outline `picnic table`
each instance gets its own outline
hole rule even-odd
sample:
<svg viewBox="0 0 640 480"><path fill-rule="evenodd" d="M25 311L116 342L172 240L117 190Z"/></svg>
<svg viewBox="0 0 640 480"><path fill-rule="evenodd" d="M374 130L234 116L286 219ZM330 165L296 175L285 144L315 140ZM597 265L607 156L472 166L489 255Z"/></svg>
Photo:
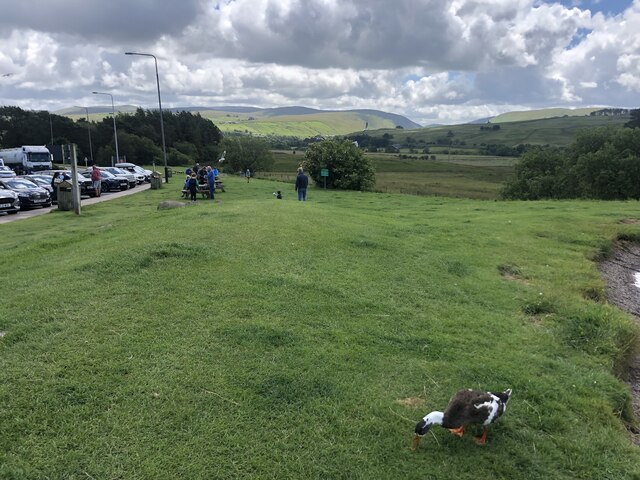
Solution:
<svg viewBox="0 0 640 480"><path fill-rule="evenodd" d="M203 196L201 198L209 198L209 189L207 184L200 185L197 193ZM221 192L225 192L224 183L220 180L215 180L215 187L216 193ZM188 189L182 189L182 195L185 199L190 197L190 193Z"/></svg>

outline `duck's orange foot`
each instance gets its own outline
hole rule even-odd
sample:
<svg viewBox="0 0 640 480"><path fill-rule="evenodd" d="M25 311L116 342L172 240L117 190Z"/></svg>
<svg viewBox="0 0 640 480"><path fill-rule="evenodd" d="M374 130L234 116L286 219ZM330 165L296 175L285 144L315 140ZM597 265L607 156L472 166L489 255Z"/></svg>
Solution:
<svg viewBox="0 0 640 480"><path fill-rule="evenodd" d="M450 429L448 430L454 435L461 437L464 435L465 431L465 427L464 425L458 428Z"/></svg>
<svg viewBox="0 0 640 480"><path fill-rule="evenodd" d="M485 445L486 443L487 433L486 429L481 436L474 437L474 442L478 445Z"/></svg>

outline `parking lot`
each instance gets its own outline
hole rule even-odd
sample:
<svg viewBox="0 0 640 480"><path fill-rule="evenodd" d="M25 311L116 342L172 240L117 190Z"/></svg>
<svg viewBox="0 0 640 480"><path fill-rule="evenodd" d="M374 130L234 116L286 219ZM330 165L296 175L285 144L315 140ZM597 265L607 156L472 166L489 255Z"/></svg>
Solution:
<svg viewBox="0 0 640 480"><path fill-rule="evenodd" d="M106 201L128 195L134 194L146 190L150 188L150 184L146 183L138 186L136 188L115 192L103 193L100 197L84 198L81 201L81 205L85 206L104 201ZM39 208L28 210L24 210L14 215L10 215L6 213L0 213L0 224L7 223L48 213L52 210L58 208L56 204L51 207Z"/></svg>

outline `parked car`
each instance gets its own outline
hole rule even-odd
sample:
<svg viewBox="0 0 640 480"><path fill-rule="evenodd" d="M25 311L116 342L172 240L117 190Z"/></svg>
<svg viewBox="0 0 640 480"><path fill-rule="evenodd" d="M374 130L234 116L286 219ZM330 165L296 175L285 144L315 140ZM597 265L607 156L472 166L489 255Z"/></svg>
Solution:
<svg viewBox="0 0 640 480"><path fill-rule="evenodd" d="M47 207L51 206L52 202L49 192L29 180L21 178L10 178L6 179L0 179L0 188L14 191L19 197L21 209L26 209L38 207Z"/></svg>
<svg viewBox="0 0 640 480"><path fill-rule="evenodd" d="M8 166L0 165L0 178L12 178L16 176L16 173L10 168Z"/></svg>
<svg viewBox="0 0 640 480"><path fill-rule="evenodd" d="M137 175L139 183L150 182L152 171L143 168L135 164L126 162L125 162L115 164L116 167L124 169L129 171Z"/></svg>
<svg viewBox="0 0 640 480"><path fill-rule="evenodd" d="M135 188L138 182L136 176L132 173L126 170L116 167L99 167L111 173L117 177L120 176L124 177L128 180L129 184L129 188Z"/></svg>
<svg viewBox="0 0 640 480"><path fill-rule="evenodd" d="M123 177L117 177L107 171L100 169L101 179L101 192L103 193L113 191L127 190L129 187L129 183L127 179ZM91 170L82 173L82 175L89 179L91 178Z"/></svg>
<svg viewBox="0 0 640 480"><path fill-rule="evenodd" d="M11 190L5 188L0 185L0 212L5 212L9 214L15 214L19 212L21 206L18 194Z"/></svg>
<svg viewBox="0 0 640 480"><path fill-rule="evenodd" d="M81 196L95 197L96 193L91 180L87 178L78 172L77 177L78 184L80 187L80 192ZM61 172L66 174L71 179L71 170L65 170L50 170L40 171L33 175L44 175L48 176L50 181L56 173Z"/></svg>
<svg viewBox="0 0 640 480"><path fill-rule="evenodd" d="M51 184L52 177L48 175L30 174L17 178L24 178L31 181L37 185L43 188L48 191L53 198L53 188Z"/></svg>

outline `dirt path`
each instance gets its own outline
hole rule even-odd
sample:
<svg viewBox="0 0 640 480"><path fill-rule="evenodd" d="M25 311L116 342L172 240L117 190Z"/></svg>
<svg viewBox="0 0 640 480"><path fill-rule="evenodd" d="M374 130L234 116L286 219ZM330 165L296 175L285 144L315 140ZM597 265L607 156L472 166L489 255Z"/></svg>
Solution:
<svg viewBox="0 0 640 480"><path fill-rule="evenodd" d="M640 325L640 288L635 285L636 279L636 274L640 274L640 244L620 240L617 245L614 254L608 259L602 262L599 267L606 284L606 292L609 302L628 312L634 316L636 320ZM640 355L635 360L629 372L628 382L632 393L634 413L637 419L640 419ZM640 445L640 431L632 432L634 444Z"/></svg>

